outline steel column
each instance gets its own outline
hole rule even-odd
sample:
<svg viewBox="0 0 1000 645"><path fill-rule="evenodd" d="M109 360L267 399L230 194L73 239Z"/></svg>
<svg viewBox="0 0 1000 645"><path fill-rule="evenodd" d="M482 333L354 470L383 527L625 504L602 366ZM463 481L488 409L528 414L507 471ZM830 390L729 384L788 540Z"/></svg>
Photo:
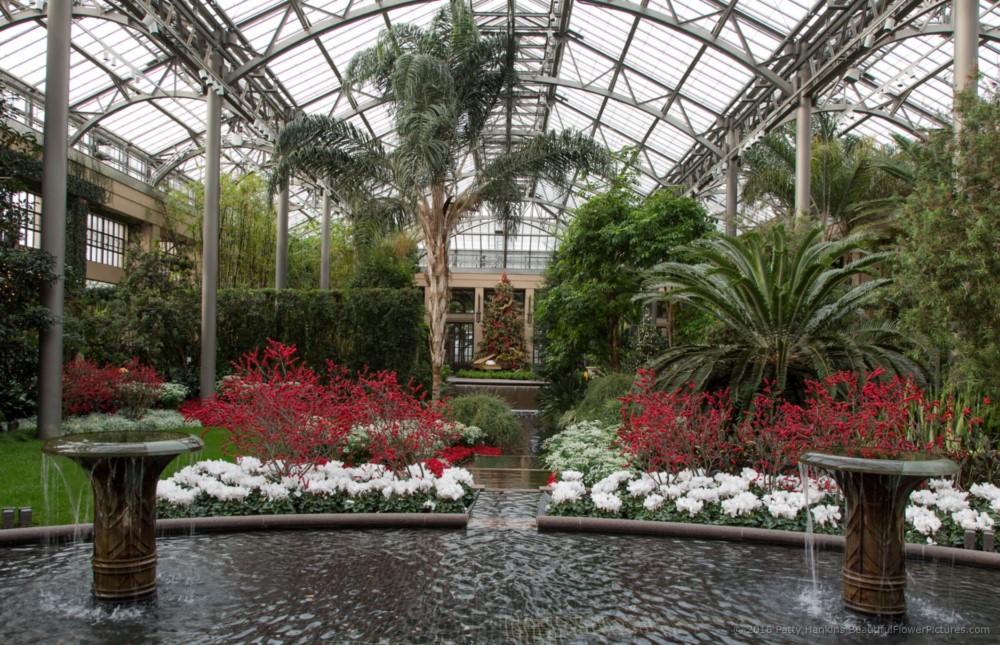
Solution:
<svg viewBox="0 0 1000 645"><path fill-rule="evenodd" d="M979 0L953 0L952 15L954 34L954 77L953 84L956 94L971 85L975 88L974 76L978 70L979 20Z"/></svg>
<svg viewBox="0 0 1000 645"><path fill-rule="evenodd" d="M738 188L739 166L739 156L735 151L738 145L738 132L731 126L727 132L727 146L731 154L727 163L726 178L726 197L725 230L726 236L735 237L737 232Z"/></svg>
<svg viewBox="0 0 1000 645"><path fill-rule="evenodd" d="M321 238L321 264L320 289L327 290L330 288L330 268L331 224L332 196L329 188L325 188L323 198L323 208Z"/></svg>
<svg viewBox="0 0 1000 645"><path fill-rule="evenodd" d="M795 185L795 213L793 213L793 221L808 217L810 211L811 153L811 121L812 103L811 98L803 92L796 114L796 162ZM800 87L805 84L807 78L804 73L800 78Z"/></svg>
<svg viewBox="0 0 1000 645"><path fill-rule="evenodd" d="M54 322L40 330L38 437L47 439L59 436L62 422L63 311L64 307L68 155L69 73L72 17L72 0L49 0L47 15L47 35L42 195L41 249L53 257L53 269L58 279L42 289L42 303L50 312Z"/></svg>
<svg viewBox="0 0 1000 645"><path fill-rule="evenodd" d="M288 262L288 225L289 191L287 184L282 187L278 197L277 239L276 256L275 283L275 289L282 289L287 288Z"/></svg>
<svg viewBox="0 0 1000 645"><path fill-rule="evenodd" d="M207 93L207 108L205 158L205 194L202 250L202 302L200 376L200 396L204 399L214 394L215 386L217 324L217 299L219 260L221 129L221 110L222 98L210 87Z"/></svg>

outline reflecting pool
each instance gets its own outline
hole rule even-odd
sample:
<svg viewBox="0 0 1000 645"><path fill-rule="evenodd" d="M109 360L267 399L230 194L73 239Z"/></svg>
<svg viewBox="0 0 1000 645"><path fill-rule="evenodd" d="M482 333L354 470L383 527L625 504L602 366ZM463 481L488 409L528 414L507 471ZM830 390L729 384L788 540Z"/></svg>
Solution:
<svg viewBox="0 0 1000 645"><path fill-rule="evenodd" d="M90 599L90 544L0 549L0 632L4 643L525 643L538 644L778 642L799 643L869 642L876 631L892 632L878 642L994 642L1000 633L1000 571L909 561L908 615L903 623L880 625L841 609L840 552L818 553L818 585L814 587L803 549L637 536L539 533L530 527L539 495L483 493L473 517L489 518L465 531L401 530L286 531L160 538L159 591L151 602L113 607ZM988 628L991 634L971 635Z"/></svg>

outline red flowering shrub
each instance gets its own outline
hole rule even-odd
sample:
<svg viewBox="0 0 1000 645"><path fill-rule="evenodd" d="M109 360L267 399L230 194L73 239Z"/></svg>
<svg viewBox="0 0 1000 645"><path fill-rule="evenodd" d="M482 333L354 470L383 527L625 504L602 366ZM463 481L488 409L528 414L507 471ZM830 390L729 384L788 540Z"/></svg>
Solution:
<svg viewBox="0 0 1000 645"><path fill-rule="evenodd" d="M709 473L728 469L735 464L737 449L730 436L732 412L728 390L715 393L694 391L693 385L670 393L654 390L654 373L641 370L635 387L639 390L622 398L623 427L619 430L618 445L631 460L632 465L647 471L677 471L685 468L702 469Z"/></svg>
<svg viewBox="0 0 1000 645"><path fill-rule="evenodd" d="M451 464L458 464L476 455L489 456L498 456L502 453L500 448L482 445L473 447L463 446L450 446L439 451L437 456Z"/></svg>
<svg viewBox="0 0 1000 645"><path fill-rule="evenodd" d="M619 432L619 446L636 466L648 470L704 469L709 475L741 462L773 476L797 467L799 457L806 451L850 450L856 457L891 458L905 451L922 450L945 452L957 460L964 458L951 432L958 414L968 428L983 423L967 409L957 413L950 401L928 401L922 390L909 379L897 377L886 379L881 369L865 375L843 371L819 381L807 382L806 399L802 406L786 402L780 394L767 389L755 397L750 410L737 420L731 409L727 391L701 394L688 387L669 394L652 390L652 376L643 373L638 392L622 398L623 427ZM914 437L916 428L919 436L933 436L935 441L924 443Z"/></svg>
<svg viewBox="0 0 1000 645"><path fill-rule="evenodd" d="M88 360L71 361L64 366L62 391L63 415L70 416L88 414L97 412L110 413L118 412L131 419L140 419L156 401L159 395L163 382L153 368L141 365L136 358L122 367L100 366Z"/></svg>
<svg viewBox="0 0 1000 645"><path fill-rule="evenodd" d="M218 394L198 405L184 408L185 416L200 420L205 426L220 426L230 431L224 448L227 454L250 455L265 461L279 461L287 474L297 466L319 463L328 458L340 458L351 431L363 434L372 461L385 464L397 472L404 472L407 465L427 460L452 437L451 425L442 422L442 410L439 405L425 406L417 389L401 387L392 372L362 373L354 381L343 368L328 363L328 382L324 382L295 356L295 347L269 340L262 354L258 351L246 354L234 366L236 372L225 380Z"/></svg>
<svg viewBox="0 0 1000 645"><path fill-rule="evenodd" d="M63 368L62 383L62 404L64 416L70 416L88 414L95 412L115 412L115 390L120 374L118 368L106 366L102 367L88 360L78 360L67 363Z"/></svg>
<svg viewBox="0 0 1000 645"><path fill-rule="evenodd" d="M395 372L380 371L372 374L366 371L359 374L356 381L350 381L344 371L336 372L331 364L331 387L345 395L345 403L351 410L353 424L363 429L366 435L372 462L386 465L397 473L403 473L409 464L419 464L447 445L457 442L460 437L459 431L444 419L444 403L425 404L426 395L418 387L410 386L404 387L399 384Z"/></svg>
<svg viewBox="0 0 1000 645"><path fill-rule="evenodd" d="M117 379L113 387L114 401L119 413L128 418L136 420L141 419L158 400L163 384L163 379L150 367L141 365L134 357L126 366L118 369Z"/></svg>

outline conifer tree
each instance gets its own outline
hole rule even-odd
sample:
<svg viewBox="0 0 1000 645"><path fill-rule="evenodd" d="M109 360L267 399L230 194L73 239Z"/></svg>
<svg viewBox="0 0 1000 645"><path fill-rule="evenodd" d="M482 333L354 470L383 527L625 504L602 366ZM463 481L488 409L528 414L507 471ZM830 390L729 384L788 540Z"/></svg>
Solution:
<svg viewBox="0 0 1000 645"><path fill-rule="evenodd" d="M515 370L524 369L526 362L526 356L523 326L523 309L515 300L513 287L505 271L486 307L483 325L483 338L477 358L490 357L505 370Z"/></svg>

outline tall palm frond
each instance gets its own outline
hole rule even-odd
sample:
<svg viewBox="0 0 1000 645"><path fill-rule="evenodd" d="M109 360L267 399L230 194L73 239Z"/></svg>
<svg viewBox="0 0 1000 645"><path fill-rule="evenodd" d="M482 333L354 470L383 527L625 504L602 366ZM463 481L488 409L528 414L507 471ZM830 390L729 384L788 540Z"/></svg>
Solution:
<svg viewBox="0 0 1000 645"><path fill-rule="evenodd" d="M350 86L373 85L387 103L395 123L396 145L390 150L342 120L326 117L303 117L287 125L278 138L271 181L272 190L297 172L331 183L352 208L355 220L377 217L393 223L406 217L420 226L426 260L433 398L440 394L440 368L443 362L449 274L446 260L451 238L462 217L473 210L488 206L510 230L516 223L526 186L538 178L564 188L574 172L609 173L612 167L609 152L584 135L547 133L506 147L504 152L492 160L485 159L487 139L497 112L507 104L518 81L515 66L517 42L505 33L481 34L470 7L461 0L453 0L434 17L428 29L398 24L380 34L374 46L356 53L347 67L346 81ZM474 160L472 176L462 175L469 172L468 158Z"/></svg>
<svg viewBox="0 0 1000 645"><path fill-rule="evenodd" d="M864 370L882 367L891 372L923 378L923 369L903 351L913 343L892 322L868 319L863 310L889 279L871 279L874 267L885 260L888 254L864 251L860 235L824 242L819 228L814 229L797 245L791 245L785 227L778 226L765 233L750 233L739 238L714 238L688 248L690 263L674 262L658 265L649 274L650 297L681 302L710 313L726 328L726 340L717 346L691 345L670 348L652 364L662 388L673 389L692 381L699 387L729 386L738 405L745 405L766 380L793 397L801 393L804 380L822 377L841 369Z"/></svg>
<svg viewBox="0 0 1000 645"><path fill-rule="evenodd" d="M810 216L812 223L827 227L826 237L844 236L856 229L882 226L888 217L899 205L910 189L905 174L893 172L900 167L891 165L891 160L898 157L893 149L876 145L873 141L853 135L837 135L834 121L826 113L814 116L811 146ZM794 128L787 127L766 135L745 154L742 165L744 176L743 203L755 203L768 206L786 223L794 226L796 150Z"/></svg>

